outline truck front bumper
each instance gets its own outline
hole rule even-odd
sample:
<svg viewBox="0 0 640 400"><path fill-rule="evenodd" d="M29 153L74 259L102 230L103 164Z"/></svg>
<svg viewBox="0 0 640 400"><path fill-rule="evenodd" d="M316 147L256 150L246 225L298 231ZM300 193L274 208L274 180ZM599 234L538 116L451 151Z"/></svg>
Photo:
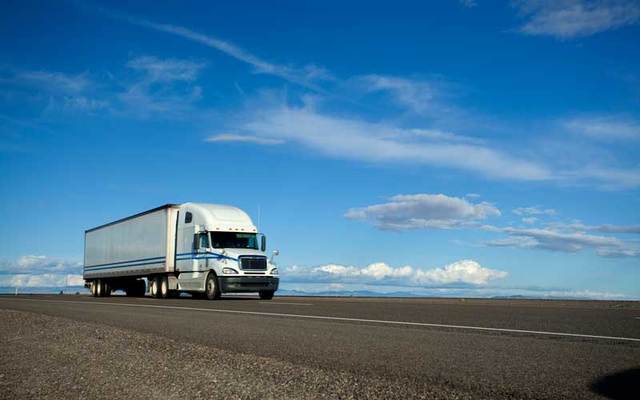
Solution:
<svg viewBox="0 0 640 400"><path fill-rule="evenodd" d="M279 278L270 276L235 276L231 277L223 276L219 278L220 288L223 293L230 292L250 292L271 291L275 292L278 288L279 282Z"/></svg>

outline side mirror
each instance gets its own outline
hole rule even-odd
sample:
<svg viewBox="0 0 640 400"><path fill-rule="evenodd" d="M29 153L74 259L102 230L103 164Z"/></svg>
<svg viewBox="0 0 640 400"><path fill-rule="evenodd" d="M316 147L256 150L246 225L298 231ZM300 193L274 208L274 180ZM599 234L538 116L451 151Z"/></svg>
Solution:
<svg viewBox="0 0 640 400"><path fill-rule="evenodd" d="M275 265L274 260L274 258L280 254L279 250L274 250L272 253L272 255L269 261L271 264Z"/></svg>
<svg viewBox="0 0 640 400"><path fill-rule="evenodd" d="M266 251L266 237L267 236L263 235L261 237L261 251L264 252Z"/></svg>
<svg viewBox="0 0 640 400"><path fill-rule="evenodd" d="M194 236L193 249L195 253L197 253L206 252L209 244L208 235L205 233L196 233ZM201 239L204 237L204 240Z"/></svg>

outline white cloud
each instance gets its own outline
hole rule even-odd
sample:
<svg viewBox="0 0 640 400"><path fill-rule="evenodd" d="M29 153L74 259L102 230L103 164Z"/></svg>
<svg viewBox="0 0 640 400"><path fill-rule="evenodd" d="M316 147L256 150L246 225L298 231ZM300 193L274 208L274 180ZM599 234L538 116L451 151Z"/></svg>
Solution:
<svg viewBox="0 0 640 400"><path fill-rule="evenodd" d="M551 179L551 174L544 166L505 154L485 146L468 144L455 144L441 141L429 142L406 139L416 136L411 130L403 129L389 124L365 122L361 120L330 116L317 112L310 106L299 107L277 106L276 107L252 108L233 129L237 131L262 137L275 138L296 142L331 156L373 162L418 163L466 170L492 177L519 180L540 180Z"/></svg>
<svg viewBox="0 0 640 400"><path fill-rule="evenodd" d="M566 174L569 179L573 178L584 179L591 179L600 182L599 186L604 189L618 190L619 189L632 189L640 186L640 168L620 168L604 166L589 166L572 172L567 172Z"/></svg>
<svg viewBox="0 0 640 400"><path fill-rule="evenodd" d="M618 225L610 224L592 225L584 224L580 222L576 222L572 223L554 223L549 225L554 228L559 229L574 231L586 231L608 233L639 234L640 234L640 225Z"/></svg>
<svg viewBox="0 0 640 400"><path fill-rule="evenodd" d="M110 101L104 100L94 99L82 96L76 96L74 97L65 97L63 100L63 108L70 111L94 112L95 111L106 109L110 106Z"/></svg>
<svg viewBox="0 0 640 400"><path fill-rule="evenodd" d="M583 117L570 119L563 122L563 126L570 131L585 136L604 141L625 140L640 140L640 122L629 117L617 116L597 116L595 117Z"/></svg>
<svg viewBox="0 0 640 400"><path fill-rule="evenodd" d="M0 261L0 287L51 287L74 286L80 286L84 284L82 277L82 263L78 261L59 259L42 255L25 255L12 260L6 260Z"/></svg>
<svg viewBox="0 0 640 400"><path fill-rule="evenodd" d="M48 265L49 263L48 257L41 255L28 255L20 257L16 260L15 265L20 268L29 268L44 265Z"/></svg>
<svg viewBox="0 0 640 400"><path fill-rule="evenodd" d="M484 142L479 139L467 136L460 135L450 132L437 129L410 129L409 131L417 137L435 141L449 142L454 143L482 144Z"/></svg>
<svg viewBox="0 0 640 400"><path fill-rule="evenodd" d="M389 202L360 208L349 209L345 214L347 218L366 221L381 229L396 230L419 229L478 229L490 232L503 233L509 236L484 242L489 246L502 247L513 247L556 251L572 253L590 249L600 256L607 257L635 257L640 255L640 246L635 242L612 236L595 235L587 232L620 233L640 233L640 227L635 225L620 226L616 225L597 225L550 223L544 228L520 228L511 226L501 227L490 225L480 225L480 221L493 216L501 216L500 211L490 203L484 202L475 204L464 198L451 197L441 194L418 194L414 195L397 195L392 197ZM521 207L513 210L515 214L522 216L522 222L530 225L538 222L538 216L552 216L558 214L553 209L537 207Z"/></svg>
<svg viewBox="0 0 640 400"><path fill-rule="evenodd" d="M433 107L435 94L435 90L429 82L413 80L399 77L376 75L364 75L356 79L356 80L366 92L386 92L390 94L392 99L398 104L404 106L413 111L419 113L424 113Z"/></svg>
<svg viewBox="0 0 640 400"><path fill-rule="evenodd" d="M458 284L482 286L494 280L504 278L508 275L507 272L483 267L474 260L461 260L440 268L427 269L415 268L410 266L392 267L383 262L373 263L365 267L348 266L337 264L328 264L316 267L305 267L295 266L283 269L283 277L290 282L312 282L335 283L343 284L356 282L363 285L390 285L394 284L415 287Z"/></svg>
<svg viewBox="0 0 640 400"><path fill-rule="evenodd" d="M330 74L323 68L313 64L300 68L276 64L266 61L251 53L231 43L212 36L199 33L185 27L169 24L156 23L148 20L105 10L99 9L103 14L115 19L121 20L139 26L181 37L187 40L198 43L221 52L235 59L252 66L257 73L267 74L279 77L288 81L319 92L325 92L313 82L319 80L331 79Z"/></svg>
<svg viewBox="0 0 640 400"><path fill-rule="evenodd" d="M383 229L401 230L406 229L449 228L464 226L492 216L499 216L500 212L495 206L485 202L474 204L463 198L452 197L441 194L415 194L413 195L397 195L392 197L388 203L378 204L360 208L353 208L348 210L345 215L348 219L352 219L369 221L377 227Z"/></svg>
<svg viewBox="0 0 640 400"><path fill-rule="evenodd" d="M31 85L50 92L54 92L70 94L79 93L87 89L92 86L92 82L87 76L87 74L80 74L74 75L57 72L40 70L41 71L33 71L23 70L16 72L13 78L16 82Z"/></svg>
<svg viewBox="0 0 640 400"><path fill-rule="evenodd" d="M127 64L128 67L135 70L144 71L147 80L155 82L190 81L196 80L201 69L205 67L205 63L199 63L187 60L173 59L159 59L153 56L142 56L130 60Z"/></svg>
<svg viewBox="0 0 640 400"><path fill-rule="evenodd" d="M249 135L225 134L219 134L213 135L205 139L206 142L233 142L248 143L262 145L274 145L283 144L285 140L279 139L268 138Z"/></svg>
<svg viewBox="0 0 640 400"><path fill-rule="evenodd" d="M520 12L530 19L519 29L524 34L552 36L564 39L586 36L638 23L640 19L640 4L633 0L521 0L514 3Z"/></svg>
<svg viewBox="0 0 640 400"><path fill-rule="evenodd" d="M640 257L640 248L618 247L616 248L602 248L597 250L597 254L603 257Z"/></svg>
<svg viewBox="0 0 640 400"><path fill-rule="evenodd" d="M368 265L367 267L361 268L350 266L346 266L335 264L329 264L317 267L313 269L313 272L325 273L332 276L349 277L361 277L370 278L375 280L379 280L387 278L407 278L413 275L414 271L412 267L406 266L397 268L393 268L384 263L379 262Z"/></svg>
<svg viewBox="0 0 640 400"><path fill-rule="evenodd" d="M640 234L640 225L618 225L604 224L606 225L586 226L587 231L588 230L601 232L608 233L631 233Z"/></svg>
<svg viewBox="0 0 640 400"><path fill-rule="evenodd" d="M465 7L469 8L473 8L477 6L477 2L474 0L459 0L459 3Z"/></svg>
<svg viewBox="0 0 640 400"><path fill-rule="evenodd" d="M88 113L108 108L110 104L107 100L93 98L98 86L90 77L88 73L74 74L68 74L55 71L40 70L36 71L26 70L19 70L8 68L0 68L0 84L4 85L3 89L17 88L20 95L46 104L44 111L55 115L61 111L78 111Z"/></svg>
<svg viewBox="0 0 640 400"><path fill-rule="evenodd" d="M120 112L124 115L133 116L144 119L153 116L158 116L164 118L178 118L202 114L194 111L194 104L202 98L202 88L194 83L205 64L187 60L171 59L160 59L150 56L143 56L131 60L126 64L131 69L144 72L142 78L134 81L127 86L124 92L117 94L118 100L122 107Z"/></svg>
<svg viewBox="0 0 640 400"><path fill-rule="evenodd" d="M43 114L52 118L60 117L61 113L79 112L89 115L105 110L112 115L141 118L157 117L164 118L176 118L188 115L192 118L205 114L207 110L195 112L194 104L202 98L202 88L195 83L201 71L207 64L173 58L163 59L146 55L131 59L125 64L129 69L139 73L133 79L119 78L117 85L107 84L109 80L102 82L90 77L88 73L73 75L50 71L37 71L0 69L0 85L21 89L19 95L26 96L31 100L36 100L43 105Z"/></svg>
<svg viewBox="0 0 640 400"><path fill-rule="evenodd" d="M509 274L506 272L482 267L480 264L472 260L461 260L441 268L423 271L417 271L415 279L419 282L424 283L430 283L445 284L459 282L477 285L483 285L492 280L504 278Z"/></svg>
<svg viewBox="0 0 640 400"><path fill-rule="evenodd" d="M507 247L513 247L539 249L572 253L587 249L593 249L598 255L608 257L634 257L640 255L640 250L634 246L634 244L615 237L594 235L581 232L571 232L561 231L550 228L534 228L528 229L509 227L503 227L483 226L485 230L489 231L507 233L508 237L488 241L486 244L490 246Z"/></svg>
<svg viewBox="0 0 640 400"><path fill-rule="evenodd" d="M521 216L529 216L542 215L553 216L557 214L556 210L550 209L543 209L537 206L532 207L519 207L513 210L513 214L514 213Z"/></svg>
<svg viewBox="0 0 640 400"><path fill-rule="evenodd" d="M58 259L42 255L25 255L13 260L4 260L0 261L0 272L5 273L41 273L76 272L81 271L82 263L78 261Z"/></svg>

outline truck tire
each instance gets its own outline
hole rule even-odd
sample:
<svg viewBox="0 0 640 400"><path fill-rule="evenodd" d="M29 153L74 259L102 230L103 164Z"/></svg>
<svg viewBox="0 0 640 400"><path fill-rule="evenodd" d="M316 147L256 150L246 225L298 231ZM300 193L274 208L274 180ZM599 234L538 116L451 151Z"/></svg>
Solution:
<svg viewBox="0 0 640 400"><path fill-rule="evenodd" d="M158 277L157 281L158 289L158 297L164 299L168 298L170 293L169 289L168 278L165 276L160 276L162 277Z"/></svg>
<svg viewBox="0 0 640 400"><path fill-rule="evenodd" d="M103 295L103 285L102 281L98 279L99 280L94 281L96 286L95 293L96 293L96 297L102 297Z"/></svg>
<svg viewBox="0 0 640 400"><path fill-rule="evenodd" d="M205 283L205 295L208 300L215 300L220 299L221 295L217 277L214 272L211 271L207 276Z"/></svg>
<svg viewBox="0 0 640 400"><path fill-rule="evenodd" d="M149 283L149 292L152 297L158 297L158 281L156 277L152 277L154 278L150 278Z"/></svg>
<svg viewBox="0 0 640 400"><path fill-rule="evenodd" d="M274 292L272 291L260 291L259 293L260 299L265 300L270 300L273 298L274 294Z"/></svg>

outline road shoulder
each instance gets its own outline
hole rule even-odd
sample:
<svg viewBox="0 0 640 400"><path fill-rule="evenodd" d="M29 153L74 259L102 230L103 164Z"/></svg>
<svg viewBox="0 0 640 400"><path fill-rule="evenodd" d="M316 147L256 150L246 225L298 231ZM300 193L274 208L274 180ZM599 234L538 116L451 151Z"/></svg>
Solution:
<svg viewBox="0 0 640 400"><path fill-rule="evenodd" d="M270 358L238 353L209 346L180 342L155 335L27 312L0 309L0 392L7 398L30 398L47 399L70 398L114 399L121 398L218 398L222 399L283 398L309 399L318 398L452 398L461 399L478 397L443 386L427 386L419 382L378 378L347 372L305 367Z"/></svg>

